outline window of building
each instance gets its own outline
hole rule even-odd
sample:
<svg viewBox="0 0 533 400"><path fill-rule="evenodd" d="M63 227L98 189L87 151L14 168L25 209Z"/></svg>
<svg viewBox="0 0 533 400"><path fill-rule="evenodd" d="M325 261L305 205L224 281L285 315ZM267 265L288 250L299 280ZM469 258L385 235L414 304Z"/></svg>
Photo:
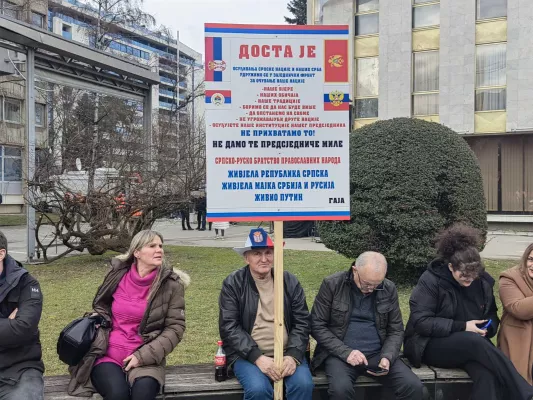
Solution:
<svg viewBox="0 0 533 400"><path fill-rule="evenodd" d="M429 93L427 94L417 94L413 95L413 116L420 116L439 115L439 93Z"/></svg>
<svg viewBox="0 0 533 400"><path fill-rule="evenodd" d="M62 36L67 39L72 40L72 26L64 24L62 26Z"/></svg>
<svg viewBox="0 0 533 400"><path fill-rule="evenodd" d="M506 43L500 43L498 44L494 44L477 46L476 53L476 87L499 86L506 86Z"/></svg>
<svg viewBox="0 0 533 400"><path fill-rule="evenodd" d="M9 17L16 19L18 19L18 12L20 8L20 7L15 4L12 3L4 0L2 4L2 14Z"/></svg>
<svg viewBox="0 0 533 400"><path fill-rule="evenodd" d="M494 18L507 17L507 0L477 0L477 19L480 20Z"/></svg>
<svg viewBox="0 0 533 400"><path fill-rule="evenodd" d="M2 146L2 156L0 162L2 171L2 181L13 182L22 180L22 154L21 149L16 147Z"/></svg>
<svg viewBox="0 0 533 400"><path fill-rule="evenodd" d="M481 45L476 47L476 90L475 111L485 111L506 110L506 43L497 43L499 44Z"/></svg>
<svg viewBox="0 0 533 400"><path fill-rule="evenodd" d="M356 60L357 69L356 72L356 97L363 97L378 96L379 68L379 61L378 57L373 57L371 58L361 58Z"/></svg>
<svg viewBox="0 0 533 400"><path fill-rule="evenodd" d="M32 12L31 15L32 20L31 23L36 26L40 28L44 28L44 26L45 16L41 14L34 12Z"/></svg>
<svg viewBox="0 0 533 400"><path fill-rule="evenodd" d="M355 15L355 36L359 36L379 33L379 13L371 13L367 14Z"/></svg>
<svg viewBox="0 0 533 400"><path fill-rule="evenodd" d="M440 25L440 4L433 2L434 3L417 5L413 9L413 28L418 28L432 26L436 26Z"/></svg>
<svg viewBox="0 0 533 400"><path fill-rule="evenodd" d="M4 121L15 123L21 123L21 102L20 100L4 98L3 105L4 105L3 110L3 117Z"/></svg>
<svg viewBox="0 0 533 400"><path fill-rule="evenodd" d="M314 0L314 24L322 24L323 22L323 18L322 9L327 0Z"/></svg>
<svg viewBox="0 0 533 400"><path fill-rule="evenodd" d="M439 51L429 51L427 52L417 52L413 54L413 115L417 116L428 115L439 115Z"/></svg>
<svg viewBox="0 0 533 400"><path fill-rule="evenodd" d="M356 76L355 99L355 106L354 110L356 119L363 118L377 118L378 116L379 73L379 57L372 57L370 58L360 58L356 60Z"/></svg>
<svg viewBox="0 0 533 400"><path fill-rule="evenodd" d="M35 106L35 122L36 126L43 127L45 124L45 117L46 113L45 112L46 106L43 104L36 103Z"/></svg>
<svg viewBox="0 0 533 400"><path fill-rule="evenodd" d="M367 98L365 99L356 99L355 104L355 119L368 118L378 118L378 98Z"/></svg>
<svg viewBox="0 0 533 400"><path fill-rule="evenodd" d="M484 89L476 90L476 94L475 101L476 106L475 111L502 111L506 109L506 88L501 88L499 89Z"/></svg>
<svg viewBox="0 0 533 400"><path fill-rule="evenodd" d="M413 54L414 75L413 84L414 92L422 92L439 91L439 51L428 51L426 52L418 52Z"/></svg>
<svg viewBox="0 0 533 400"><path fill-rule="evenodd" d="M356 0L356 13L368 12L373 11L379 11L379 0Z"/></svg>

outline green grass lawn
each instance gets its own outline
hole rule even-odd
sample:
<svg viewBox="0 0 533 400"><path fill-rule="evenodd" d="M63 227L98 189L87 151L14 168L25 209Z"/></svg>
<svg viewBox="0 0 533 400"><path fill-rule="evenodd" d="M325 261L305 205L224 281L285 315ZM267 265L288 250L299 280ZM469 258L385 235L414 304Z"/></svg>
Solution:
<svg viewBox="0 0 533 400"><path fill-rule="evenodd" d="M21 226L26 225L26 214L7 214L5 215L0 215L0 226ZM48 213L48 215L53 221L57 221L59 217L55 214ZM40 218L38 212L36 215L36 219ZM45 218L44 221L46 223L49 221Z"/></svg>
<svg viewBox="0 0 533 400"><path fill-rule="evenodd" d="M216 342L218 338L218 296L223 279L232 271L244 265L242 259L230 249L166 246L166 255L172 263L190 274L192 282L186 292L186 306L187 328L184 339L168 359L168 364L191 364L212 362L216 349ZM101 256L88 256L84 255L62 259L50 265L32 266L28 268L40 282L45 299L44 310L40 326L44 357L47 375L65 374L68 370L58 359L56 353L56 340L62 328L72 320L91 310L91 303L108 267L108 262L111 255ZM284 252L286 269L298 277L305 290L310 308L324 277L335 272L348 269L351 261L332 252L287 251ZM514 262L500 261L487 261L486 265L490 273L497 279L499 271L511 266ZM408 318L408 303L410 288L398 288L404 319Z"/></svg>
<svg viewBox="0 0 533 400"><path fill-rule="evenodd" d="M26 215L24 214L10 214L6 215L0 215L0 226L14 226L25 225L26 223Z"/></svg>

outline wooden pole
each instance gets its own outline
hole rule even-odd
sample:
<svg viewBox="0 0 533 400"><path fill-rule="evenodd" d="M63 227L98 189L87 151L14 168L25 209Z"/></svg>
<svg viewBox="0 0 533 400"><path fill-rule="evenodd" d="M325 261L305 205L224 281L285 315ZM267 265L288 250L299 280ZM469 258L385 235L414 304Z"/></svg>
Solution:
<svg viewBox="0 0 533 400"><path fill-rule="evenodd" d="M283 263L283 221L275 221L274 224L274 314L274 361L278 371L282 372L284 348L283 347L285 326L284 325L284 289L283 274L284 270ZM274 400L283 400L283 380L274 383Z"/></svg>

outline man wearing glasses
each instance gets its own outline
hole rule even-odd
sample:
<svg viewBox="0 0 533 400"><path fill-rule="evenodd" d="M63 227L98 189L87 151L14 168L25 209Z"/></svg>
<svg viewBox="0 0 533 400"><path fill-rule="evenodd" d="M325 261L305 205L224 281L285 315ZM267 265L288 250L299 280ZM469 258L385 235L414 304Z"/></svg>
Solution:
<svg viewBox="0 0 533 400"><path fill-rule="evenodd" d="M358 376L362 374L371 376L394 391L397 399L422 400L423 385L415 374L398 358L404 335L404 329L396 287L392 282L385 278L387 270L387 261L382 254L374 252L365 252L359 256L348 272L340 272L325 278L316 297L311 313L312 325L312 336L317 340L317 346L312 363L312 371L323 365L329 382L328 394L330 399L355 399L354 385Z"/></svg>

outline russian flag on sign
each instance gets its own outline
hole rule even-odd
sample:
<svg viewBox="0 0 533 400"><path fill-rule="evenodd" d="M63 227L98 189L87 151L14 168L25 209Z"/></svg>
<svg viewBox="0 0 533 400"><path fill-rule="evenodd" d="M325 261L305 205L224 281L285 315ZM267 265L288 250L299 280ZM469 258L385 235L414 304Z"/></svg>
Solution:
<svg viewBox="0 0 533 400"><path fill-rule="evenodd" d="M230 82L230 69L228 63L230 59L230 40L219 37L205 37L205 81L210 82Z"/></svg>
<svg viewBox="0 0 533 400"><path fill-rule="evenodd" d="M231 109L231 90L205 90L205 99L206 109Z"/></svg>
<svg viewBox="0 0 533 400"><path fill-rule="evenodd" d="M350 103L349 93L346 93L341 90L333 89L324 94L324 111L349 111L349 107Z"/></svg>

